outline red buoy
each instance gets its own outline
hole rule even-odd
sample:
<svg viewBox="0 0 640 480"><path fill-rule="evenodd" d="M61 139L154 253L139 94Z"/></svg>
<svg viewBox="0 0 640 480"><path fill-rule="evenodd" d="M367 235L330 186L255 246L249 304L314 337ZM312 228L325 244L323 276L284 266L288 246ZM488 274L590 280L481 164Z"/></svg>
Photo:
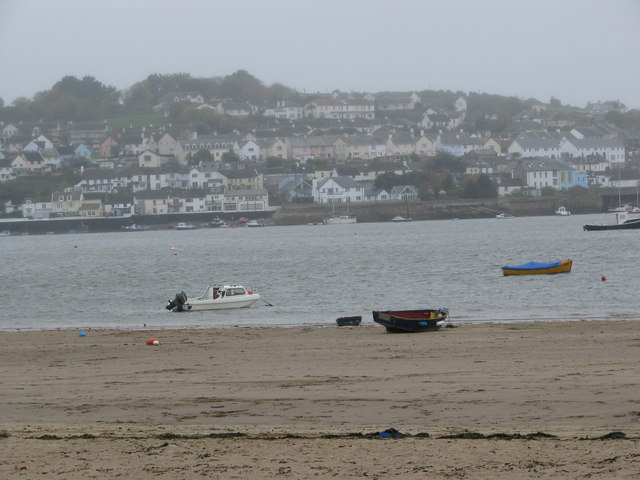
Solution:
<svg viewBox="0 0 640 480"><path fill-rule="evenodd" d="M604 276L601 276L601 281L606 281L606 276L602 275Z"/></svg>

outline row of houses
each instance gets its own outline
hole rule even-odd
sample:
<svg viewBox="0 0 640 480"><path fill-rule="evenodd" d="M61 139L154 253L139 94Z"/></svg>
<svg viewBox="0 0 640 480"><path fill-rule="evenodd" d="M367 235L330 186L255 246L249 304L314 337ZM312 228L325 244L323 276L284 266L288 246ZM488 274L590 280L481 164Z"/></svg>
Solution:
<svg viewBox="0 0 640 480"><path fill-rule="evenodd" d="M459 124L463 121L467 107L466 99L459 95L452 98L441 95L422 95L416 92L353 93L349 94L337 91L331 94L319 95L307 102L291 101L278 101L273 105L261 108L248 102L238 102L231 99L214 99L207 101L198 92L173 92L163 96L159 104L154 107L154 111L167 111L173 103L184 103L193 105L197 108L210 110L222 115L241 118L261 114L266 117L293 120L297 120L305 118L343 120L375 120L377 112L412 111L422 105L425 111L422 121L426 124L433 121L428 119L436 115L445 115Z"/></svg>
<svg viewBox="0 0 640 480"><path fill-rule="evenodd" d="M19 207L24 217L45 218L75 216L115 216L133 213L158 215L176 213L218 212L223 213L270 211L269 193L283 195L289 200L298 197L312 198L316 203L333 203L401 201L414 199L419 195L415 185L394 186L390 191L375 187L375 180L379 175L392 173L399 176L412 171L424 171L424 162L405 160L403 161L371 163L358 166L331 165L317 168L312 172L288 174L266 175L253 168L239 168L222 170L214 163L190 167L142 168L138 166L115 169L93 168L83 170L80 183L61 192L55 192L48 198L29 198ZM608 170L598 173L580 172L570 163L555 159L529 157L511 161L508 165L500 167L487 161L486 171L470 173L474 165L471 161L466 174L474 176L482 172L493 180L500 196L524 190L535 194L545 188L564 190L577 186L637 186L639 181L635 177L625 178L623 185L619 173L617 177Z"/></svg>
<svg viewBox="0 0 640 480"><path fill-rule="evenodd" d="M620 166L624 164L626 159L625 147L622 141L616 138L584 137L579 130L575 129L567 134L537 133L532 132L520 134L508 147L507 154L516 154L521 157L568 158L577 158L598 157L609 163Z"/></svg>
<svg viewBox="0 0 640 480"><path fill-rule="evenodd" d="M181 213L234 213L267 212L275 210L269 206L267 190L230 190L222 192L214 192L202 189L194 189L188 190L174 189L128 193L88 193L69 188L59 192L54 192L50 197L28 198L19 208L24 218L44 219L81 216L91 218L110 216L124 216L133 214L144 215L163 215Z"/></svg>

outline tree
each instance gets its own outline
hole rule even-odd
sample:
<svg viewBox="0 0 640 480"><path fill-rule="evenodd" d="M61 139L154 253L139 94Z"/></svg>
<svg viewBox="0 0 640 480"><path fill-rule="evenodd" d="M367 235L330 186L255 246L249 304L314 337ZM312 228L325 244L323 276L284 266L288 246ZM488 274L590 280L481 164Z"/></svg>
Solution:
<svg viewBox="0 0 640 480"><path fill-rule="evenodd" d="M65 76L48 91L40 92L34 96L33 109L38 115L48 120L64 119L78 121L84 121L102 117L119 111L119 94L116 88L104 85L93 77L87 75L81 79L71 76Z"/></svg>
<svg viewBox="0 0 640 480"><path fill-rule="evenodd" d="M466 169L464 162L459 158L455 157L447 152L438 152L433 159L432 163L434 168L438 170L450 173L463 173Z"/></svg>
<svg viewBox="0 0 640 480"><path fill-rule="evenodd" d="M200 162L207 163L215 161L213 156L209 150L200 150L192 156L190 163L196 165L200 163Z"/></svg>
<svg viewBox="0 0 640 480"><path fill-rule="evenodd" d="M400 176L394 173L390 172L391 173L385 173L377 176L374 182L374 187L378 189L382 189L388 192L394 187L392 186L398 185L399 183Z"/></svg>
<svg viewBox="0 0 640 480"><path fill-rule="evenodd" d="M460 195L463 198L478 198L478 188L476 180L472 178L469 178L465 180L462 191Z"/></svg>
<svg viewBox="0 0 640 480"><path fill-rule="evenodd" d="M209 134L213 131L224 134L232 132L235 129L239 128L239 122L227 116L219 114L212 110L195 108L180 104L173 104L170 116L175 123L186 125L190 125L200 134Z"/></svg>
<svg viewBox="0 0 640 480"><path fill-rule="evenodd" d="M448 193L454 190L456 186L455 183L453 176L451 174L447 174L441 186L443 190L447 192Z"/></svg>
<svg viewBox="0 0 640 480"><path fill-rule="evenodd" d="M262 105L267 96L267 90L260 81L244 70L239 70L234 73L225 77L222 81L219 88L219 94L224 98L229 98L238 101L246 101L258 105Z"/></svg>
<svg viewBox="0 0 640 480"><path fill-rule="evenodd" d="M481 174L477 179L476 183L477 185L477 193L478 197L483 198L493 198L497 197L497 189L487 175Z"/></svg>
<svg viewBox="0 0 640 480"><path fill-rule="evenodd" d="M239 161L240 159L238 155L232 152L227 152L223 153L221 158L222 162L226 163L230 163Z"/></svg>

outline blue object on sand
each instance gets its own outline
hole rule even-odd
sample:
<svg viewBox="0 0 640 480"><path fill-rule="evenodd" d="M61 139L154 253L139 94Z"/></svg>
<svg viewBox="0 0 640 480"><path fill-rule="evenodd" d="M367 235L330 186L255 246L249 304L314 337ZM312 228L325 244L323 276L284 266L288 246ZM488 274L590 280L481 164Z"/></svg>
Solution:
<svg viewBox="0 0 640 480"><path fill-rule="evenodd" d="M86 337L87 335L86 331L84 330L80 330L79 334L77 335L80 337Z"/></svg>

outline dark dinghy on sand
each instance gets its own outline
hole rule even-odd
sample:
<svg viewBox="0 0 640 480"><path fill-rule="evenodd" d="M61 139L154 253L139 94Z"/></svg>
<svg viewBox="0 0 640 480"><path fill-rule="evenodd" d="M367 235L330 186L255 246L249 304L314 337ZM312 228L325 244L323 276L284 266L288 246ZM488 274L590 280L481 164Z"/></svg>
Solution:
<svg viewBox="0 0 640 480"><path fill-rule="evenodd" d="M449 313L448 308L442 308L438 309L407 310L395 311L372 311L374 322L383 325L388 332L395 333L423 332L430 331L437 331L445 323Z"/></svg>

